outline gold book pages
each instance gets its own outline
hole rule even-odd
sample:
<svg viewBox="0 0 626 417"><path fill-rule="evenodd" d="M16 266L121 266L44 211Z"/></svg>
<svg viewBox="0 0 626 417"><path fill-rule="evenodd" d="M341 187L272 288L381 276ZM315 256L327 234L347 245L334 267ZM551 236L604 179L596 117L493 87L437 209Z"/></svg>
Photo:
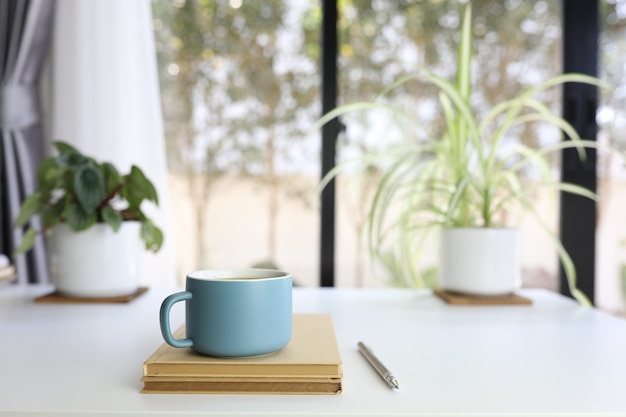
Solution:
<svg viewBox="0 0 626 417"><path fill-rule="evenodd" d="M319 381L301 381L297 379L290 381L221 381L199 380L162 381L154 380L144 381L144 388L141 392L148 394L152 393L189 394L320 394L333 395L341 393L342 387L341 378L335 379L319 379Z"/></svg>
<svg viewBox="0 0 626 417"><path fill-rule="evenodd" d="M224 393L235 394L340 394L342 387L342 378L323 378L293 377L283 378L261 377L245 377L241 378L235 377L154 377L142 377L144 385L143 393L181 393L214 394Z"/></svg>
<svg viewBox="0 0 626 417"><path fill-rule="evenodd" d="M342 377L341 358L335 335L331 316L327 314L294 314L292 339L286 347L279 351L265 356L241 358L217 358L199 354L190 349L174 348L164 343L143 363L143 376L220 377L313 377L338 378ZM180 327L175 334L176 338L184 338L184 327Z"/></svg>
<svg viewBox="0 0 626 417"><path fill-rule="evenodd" d="M141 382L173 382L177 383L182 382L232 382L236 383L245 382L312 382L316 383L323 382L337 382L342 379L339 377L261 377L232 377L228 376L222 377L215 377L211 376L207 377L191 377L169 376L145 376L141 378Z"/></svg>

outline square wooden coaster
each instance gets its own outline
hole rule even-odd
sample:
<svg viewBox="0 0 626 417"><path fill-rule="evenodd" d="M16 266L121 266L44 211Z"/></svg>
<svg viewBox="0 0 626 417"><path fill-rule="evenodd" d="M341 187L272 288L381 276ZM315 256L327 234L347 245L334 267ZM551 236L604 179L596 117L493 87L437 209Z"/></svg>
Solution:
<svg viewBox="0 0 626 417"><path fill-rule="evenodd" d="M90 297L72 297L61 294L55 291L51 293L33 299L35 303L107 303L129 303L143 294L148 290L148 287L140 287L134 293L122 296L114 297L88 298Z"/></svg>
<svg viewBox="0 0 626 417"><path fill-rule="evenodd" d="M511 294L500 296L471 296L452 292L440 289L434 289L433 291L435 295L442 299L449 304L458 305L531 305L533 300L513 293Z"/></svg>

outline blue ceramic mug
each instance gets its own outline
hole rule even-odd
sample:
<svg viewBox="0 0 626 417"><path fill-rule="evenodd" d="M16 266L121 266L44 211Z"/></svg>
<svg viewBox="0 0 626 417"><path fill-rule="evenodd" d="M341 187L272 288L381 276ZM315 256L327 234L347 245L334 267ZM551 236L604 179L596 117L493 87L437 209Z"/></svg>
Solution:
<svg viewBox="0 0 626 417"><path fill-rule="evenodd" d="M170 295L163 301L160 311L160 325L163 338L169 345L179 348L189 348L206 355L221 357L238 357L262 355L279 350L287 345L291 339L292 323L292 276L286 272L263 269L225 269L221 270L203 270L190 273L186 278L186 291ZM173 337L170 326L170 312L173 305L181 301L186 301L186 339L177 339Z"/></svg>

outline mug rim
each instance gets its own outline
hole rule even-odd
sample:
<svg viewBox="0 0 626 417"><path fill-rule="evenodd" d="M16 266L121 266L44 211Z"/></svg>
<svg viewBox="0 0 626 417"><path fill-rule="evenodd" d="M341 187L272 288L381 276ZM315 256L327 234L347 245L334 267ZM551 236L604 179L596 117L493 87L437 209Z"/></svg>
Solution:
<svg viewBox="0 0 626 417"><path fill-rule="evenodd" d="M191 272L186 275L186 279L193 279L203 281L229 281L233 282L260 281L283 279L290 277L290 273L280 270L257 268L223 268L221 269L204 269Z"/></svg>

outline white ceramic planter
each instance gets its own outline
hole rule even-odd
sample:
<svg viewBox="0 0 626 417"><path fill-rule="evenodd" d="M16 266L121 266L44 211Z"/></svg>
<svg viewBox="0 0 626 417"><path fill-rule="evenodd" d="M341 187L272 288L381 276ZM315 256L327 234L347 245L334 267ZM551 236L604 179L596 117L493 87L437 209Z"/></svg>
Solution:
<svg viewBox="0 0 626 417"><path fill-rule="evenodd" d="M116 234L107 224L97 224L80 233L73 232L67 225L61 224L54 227L49 242L51 257L52 282L58 292L69 296L94 298L101 297L113 297L131 294L136 291L139 285L138 274L139 251L141 250L140 229L140 222L127 220Z"/></svg>
<svg viewBox="0 0 626 417"><path fill-rule="evenodd" d="M484 296L494 296L508 294L519 288L521 283L520 272L520 235L518 229L504 228L452 228L443 230L442 237L439 283L442 289L471 295Z"/></svg>

